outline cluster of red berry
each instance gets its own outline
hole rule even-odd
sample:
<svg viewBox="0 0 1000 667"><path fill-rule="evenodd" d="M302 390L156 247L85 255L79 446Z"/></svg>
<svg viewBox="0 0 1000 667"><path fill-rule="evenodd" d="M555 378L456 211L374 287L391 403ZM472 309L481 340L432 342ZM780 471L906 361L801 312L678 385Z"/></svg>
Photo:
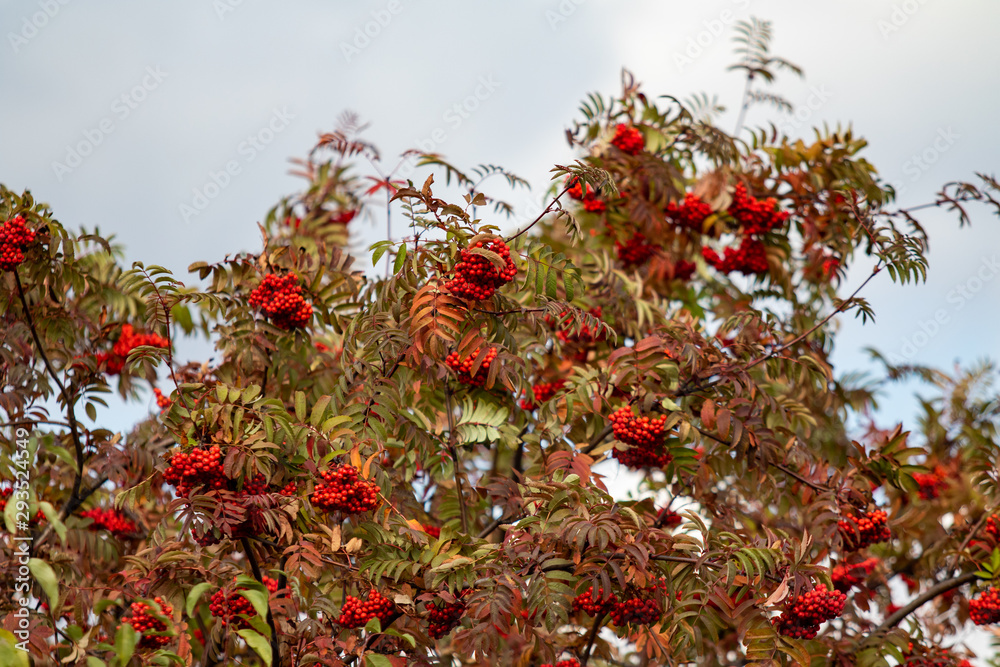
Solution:
<svg viewBox="0 0 1000 667"><path fill-rule="evenodd" d="M581 180L577 178L572 178L572 180L567 182L571 185L567 191L571 198L582 202L585 210L594 213L603 213L607 208L606 202L598 198L586 183L581 183Z"/></svg>
<svg viewBox="0 0 1000 667"><path fill-rule="evenodd" d="M375 483L360 478L358 469L348 464L342 464L320 474L323 481L317 482L310 498L310 502L319 509L325 512L340 511L349 514L358 514L374 509L378 504L379 487Z"/></svg>
<svg viewBox="0 0 1000 667"><path fill-rule="evenodd" d="M455 602L451 603L444 603L443 601L439 604L428 602L425 607L428 613L429 626L428 631L430 636L435 639L440 639L449 633L460 621L466 609L466 604L462 599L469 593L469 589L460 591Z"/></svg>
<svg viewBox="0 0 1000 667"><path fill-rule="evenodd" d="M250 601L237 591L246 589L238 588L228 595L221 588L212 595L209 607L212 616L219 618L223 626L231 624L238 628L249 628L250 624L243 616L255 616L255 611ZM278 581L265 575L261 578L268 591L272 594L276 593L278 589Z"/></svg>
<svg viewBox="0 0 1000 667"><path fill-rule="evenodd" d="M114 375L121 373L129 354L134 348L142 346L149 346L167 349L170 345L169 340L157 334L135 332L132 324L124 324L120 334L110 353L100 353L95 356L98 364L106 363L107 374Z"/></svg>
<svg viewBox="0 0 1000 667"><path fill-rule="evenodd" d="M493 240L478 241L470 248L461 250L459 261L454 268L454 278L445 284L445 289L458 297L470 300L482 300L489 299L497 289L513 280L517 271L508 247L502 239L497 238ZM500 270L485 256L471 251L480 249L498 254L504 265Z"/></svg>
<svg viewBox="0 0 1000 667"><path fill-rule="evenodd" d="M609 612L614 625L621 627L625 625L652 625L660 619L663 613L662 604L652 595L648 593L659 587L654 585L651 589L644 590L642 594L618 601L613 606Z"/></svg>
<svg viewBox="0 0 1000 667"><path fill-rule="evenodd" d="M435 539L440 538L441 528L436 526L425 524L420 524L426 534Z"/></svg>
<svg viewBox="0 0 1000 667"><path fill-rule="evenodd" d="M942 466L937 465L931 473L913 473L913 479L919 486L918 491L919 497L924 500L932 500L938 498L942 489L946 486L947 471Z"/></svg>
<svg viewBox="0 0 1000 667"><path fill-rule="evenodd" d="M678 513L665 508L658 513L657 522L658 524L669 528L673 528L679 525L683 522L683 517Z"/></svg>
<svg viewBox="0 0 1000 667"><path fill-rule="evenodd" d="M313 307L302 298L302 288L295 274L290 273L282 277L275 274L267 274L261 284L250 293L248 300L250 306L261 311L277 327L287 330L304 327L308 325L312 317Z"/></svg>
<svg viewBox="0 0 1000 667"><path fill-rule="evenodd" d="M967 659L960 659L948 649L934 646L927 648L920 647L915 648L913 643L909 642L908 649L904 654L904 661L901 667L973 667Z"/></svg>
<svg viewBox="0 0 1000 667"><path fill-rule="evenodd" d="M866 513L862 516L846 515L838 521L838 528L844 544L844 548L848 551L856 551L877 543L891 540L891 532L888 526L888 514L883 510L878 509Z"/></svg>
<svg viewBox="0 0 1000 667"><path fill-rule="evenodd" d="M627 267L640 266L646 263L657 251L657 246L648 242L647 238L640 232L635 232L623 245L620 241L615 241L615 248L617 256L620 262Z"/></svg>
<svg viewBox="0 0 1000 667"><path fill-rule="evenodd" d="M566 380L561 378L549 382L539 383L532 386L532 393L533 399L528 397L522 398L519 403L521 408L528 411L532 411L536 409L542 404L548 401L565 386Z"/></svg>
<svg viewBox="0 0 1000 667"><path fill-rule="evenodd" d="M93 522L89 528L94 531L104 529L116 536L129 535L137 532L137 527L134 521L128 518L119 511L111 509L94 508L80 513L81 517L93 519Z"/></svg>
<svg viewBox="0 0 1000 667"><path fill-rule="evenodd" d="M614 412L609 416L616 439L630 446L624 450L615 449L612 454L621 464L631 468L662 467L671 462L671 455L664 450L666 432L664 428L666 416L651 418L647 416L635 417L630 406L625 405Z"/></svg>
<svg viewBox="0 0 1000 667"><path fill-rule="evenodd" d="M877 558L872 557L855 564L843 564L835 566L832 571L831 576L834 587L838 591L846 593L854 586L860 586L869 575L873 572L880 562Z"/></svg>
<svg viewBox="0 0 1000 667"><path fill-rule="evenodd" d="M1000 516L994 514L988 517L984 527L985 532L992 537L994 542L1000 542Z"/></svg>
<svg viewBox="0 0 1000 667"><path fill-rule="evenodd" d="M12 271L24 261L24 251L30 243L34 241L35 233L27 228L25 219L21 216L17 216L12 219L6 221L0 229L0 271Z"/></svg>
<svg viewBox="0 0 1000 667"><path fill-rule="evenodd" d="M814 639L818 633L820 624L837 617L842 613L847 597L843 592L828 590L821 584L812 590L791 599L787 604L785 609L775 623L777 631L782 635L798 639Z"/></svg>
<svg viewBox="0 0 1000 667"><path fill-rule="evenodd" d="M609 612L618 602L617 596L610 592L605 598L603 588L599 588L595 596L592 585L588 590L576 597L572 604L574 612L581 611L592 617L602 617Z"/></svg>
<svg viewBox="0 0 1000 667"><path fill-rule="evenodd" d="M752 275L765 273L768 267L765 246L757 239L748 236L743 238L739 248L726 247L724 251L724 256L720 257L714 249L704 246L701 251L706 261L720 272L728 274L735 271L739 271L745 275Z"/></svg>
<svg viewBox="0 0 1000 667"><path fill-rule="evenodd" d="M574 659L568 659L557 662L553 665L550 663L542 664L541 667L580 667L580 663Z"/></svg>
<svg viewBox="0 0 1000 667"><path fill-rule="evenodd" d="M624 124L617 124L615 128L615 133L610 143L615 146L625 153L631 155L636 155L643 151L645 145L645 141L642 132L635 127Z"/></svg>
<svg viewBox="0 0 1000 667"><path fill-rule="evenodd" d="M677 225L700 233L705 231L704 222L713 212L711 206L689 191L680 205L672 201L667 205L666 212L667 217Z"/></svg>
<svg viewBox="0 0 1000 667"><path fill-rule="evenodd" d="M758 200L748 194L745 184L737 182L733 194L733 200L728 209L729 214L740 223L743 235L760 235L780 228L788 219L790 213L778 211L778 202L773 198L768 198L764 200Z"/></svg>
<svg viewBox="0 0 1000 667"><path fill-rule="evenodd" d="M630 406L626 405L618 409L609 416L613 429L614 436L619 440L627 444L635 446L648 446L662 444L665 437L664 425L666 420L666 415L652 418L646 416L636 417Z"/></svg>
<svg viewBox="0 0 1000 667"><path fill-rule="evenodd" d="M356 209L347 209L331 215L329 220L334 223L346 225L354 219L358 212Z"/></svg>
<svg viewBox="0 0 1000 667"><path fill-rule="evenodd" d="M372 619L378 617L384 628L397 612L394 603L373 589L368 595L365 601L348 595L341 610L341 614L336 622L344 628L356 628L363 627Z"/></svg>
<svg viewBox="0 0 1000 667"><path fill-rule="evenodd" d="M586 346L591 345L604 337L599 333L596 326L593 331L588 324L582 324L578 331L573 331L572 320L566 320L565 317L569 311L563 311L558 321L550 315L546 315L545 320L548 325L556 330L555 337L564 344L571 345ZM598 306L588 309L588 314L600 320L602 313L602 308Z"/></svg>
<svg viewBox="0 0 1000 667"><path fill-rule="evenodd" d="M169 408L172 404L171 399L163 394L158 388L154 388L153 390L156 400L158 407L163 411Z"/></svg>
<svg viewBox="0 0 1000 667"><path fill-rule="evenodd" d="M969 614L972 621L977 625L983 625L996 623L1000 622L1000 590L994 587L991 587L969 602Z"/></svg>
<svg viewBox="0 0 1000 667"><path fill-rule="evenodd" d="M221 450L219 445L205 448L197 448L188 453L178 452L171 456L168 466L163 476L166 482L176 487L178 495L189 498L194 488L201 487L205 490L221 490L229 487L229 480L224 473Z"/></svg>
<svg viewBox="0 0 1000 667"><path fill-rule="evenodd" d="M472 367L480 351L479 347L463 360L457 352L451 352L444 361L456 374L459 382L474 387L483 387L488 377L490 366L497 355L497 348L490 348L487 352L475 374L471 375Z"/></svg>
<svg viewBox="0 0 1000 667"><path fill-rule="evenodd" d="M133 602L131 606L131 616L121 619L126 623L132 626L136 631L144 634L138 646L144 649L157 649L166 645L172 640L170 636L159 634L154 635L144 633L165 633L167 630L166 623L152 615L156 613L151 605L143 602ZM172 607L163 601L161 597L155 597L154 601L160 608L159 615L169 618L173 613Z"/></svg>
<svg viewBox="0 0 1000 667"><path fill-rule="evenodd" d="M695 263L688 260L680 259L675 262L673 270L673 278L680 281L685 282L689 281L695 273L697 267Z"/></svg>

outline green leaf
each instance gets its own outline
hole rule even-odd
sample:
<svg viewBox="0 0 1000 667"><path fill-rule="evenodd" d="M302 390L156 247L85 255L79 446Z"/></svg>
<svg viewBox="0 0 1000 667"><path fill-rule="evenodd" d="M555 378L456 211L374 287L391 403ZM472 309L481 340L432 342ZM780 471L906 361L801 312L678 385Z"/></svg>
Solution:
<svg viewBox="0 0 1000 667"><path fill-rule="evenodd" d="M376 266L381 258L388 249L388 245L382 245L374 250L372 257L372 265Z"/></svg>
<svg viewBox="0 0 1000 667"><path fill-rule="evenodd" d="M364 658L366 667L393 667L392 663L387 656L375 653L367 653Z"/></svg>
<svg viewBox="0 0 1000 667"><path fill-rule="evenodd" d="M102 660L96 657L92 656L87 656L87 667L106 667L106 663ZM26 667L27 667L27 663L24 663Z"/></svg>
<svg viewBox="0 0 1000 667"><path fill-rule="evenodd" d="M118 664L122 667L126 667L132 656L135 650L138 639L138 634L130 623L121 623L118 628L115 641L115 646Z"/></svg>
<svg viewBox="0 0 1000 667"><path fill-rule="evenodd" d="M49 564L43 560L36 558L30 558L28 564L29 569L41 586L49 600L50 609L57 610L59 600L58 593L58 580L56 574Z"/></svg>
<svg viewBox="0 0 1000 667"><path fill-rule="evenodd" d="M0 664L12 667L30 667L29 655L27 651L24 651L17 648L17 638L9 631L0 629Z"/></svg>
<svg viewBox="0 0 1000 667"><path fill-rule="evenodd" d="M188 616L193 616L195 608L202 595L208 590L213 588L213 584L206 582L202 582L193 587L189 592L187 597L185 610Z"/></svg>
<svg viewBox="0 0 1000 667"><path fill-rule="evenodd" d="M407 248L405 243L406 242L402 243L398 252L395 259L393 272L398 273L402 269L406 259L407 255Z"/></svg>
<svg viewBox="0 0 1000 667"><path fill-rule="evenodd" d="M295 410L296 418L301 422L305 420L306 414L306 397L304 393L298 390L295 394Z"/></svg>
<svg viewBox="0 0 1000 667"><path fill-rule="evenodd" d="M266 638L254 630L248 629L241 629L237 634L245 640L247 644L257 653L268 667L272 666L272 657L270 644Z"/></svg>
<svg viewBox="0 0 1000 667"><path fill-rule="evenodd" d="M252 605L256 613L263 618L266 618L268 607L268 592L251 588L247 588L235 591L248 600Z"/></svg>
<svg viewBox="0 0 1000 667"><path fill-rule="evenodd" d="M382 631L380 619L377 616L368 621L364 628L365 631L371 633L381 633Z"/></svg>

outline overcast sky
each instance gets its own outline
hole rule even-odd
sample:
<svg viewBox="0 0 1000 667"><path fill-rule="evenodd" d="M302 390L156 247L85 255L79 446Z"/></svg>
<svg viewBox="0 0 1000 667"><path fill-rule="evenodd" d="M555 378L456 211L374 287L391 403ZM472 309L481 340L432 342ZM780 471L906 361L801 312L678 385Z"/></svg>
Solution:
<svg viewBox="0 0 1000 667"><path fill-rule="evenodd" d="M587 92L617 93L622 66L631 69L651 94L717 94L730 109L721 124L731 128L743 81L724 67L732 62L732 24L753 15L774 22L773 52L804 67L805 80L783 76L777 89L798 106L798 118L761 107L749 112L748 126L774 121L791 133L810 138L812 125L849 123L871 142L867 155L885 177L901 186L903 205L924 203L944 181L971 178L974 171L998 172L1000 125L996 122L1000 84L1000 2L978 1L904 0L722 0L714 2L604 2L592 0L418 3L412 0L368 2L221 0L178 0L168 3L50 0L0 0L0 87L0 181L51 203L61 223L115 233L133 259L164 265L182 274L193 260L219 261L226 252L258 249L256 223L276 201L301 185L288 171L290 157L302 156L345 109L355 110L372 125L367 136L381 147L385 169L406 149L420 146L442 152L459 165L492 163L506 166L535 184L531 202L541 198L551 165L572 159L562 132L577 116L578 103ZM1000 231L995 218L976 208L973 228L960 230L952 219L937 213L925 216L931 235L931 275L927 285L898 287L883 275L864 292L879 316L873 326L845 318L836 356L841 372L868 366L860 348L870 345L917 362L944 365L998 355ZM361 253L385 229L380 219L355 222L355 249ZM886 402L886 422L909 415L913 404L897 396ZM846 287L864 279L855 271Z"/></svg>
<svg viewBox="0 0 1000 667"><path fill-rule="evenodd" d="M1000 160L1000 39L1000 2L984 0L726 0L703 2L564 0L334 2L330 1L178 0L157 3L90 0L0 0L0 181L15 190L30 188L69 228L98 227L124 243L130 258L167 266L185 278L188 264L258 247L256 223L278 199L301 185L288 174L289 158L304 155L348 108L372 123L367 136L381 147L387 169L404 149L419 147L444 153L458 165L500 164L529 179L536 188L527 203L540 199L552 165L572 160L562 132L575 118L579 102L587 92L617 93L622 66L631 69L652 95L716 94L732 111L737 105L743 81L724 67L732 63L731 25L752 15L774 22L773 52L804 67L806 80L783 77L777 89L799 107L799 118L759 107L748 115L750 127L773 120L790 133L810 138L812 125L848 123L871 143L867 155L885 178L900 185L902 205L924 204L944 181L972 178L974 170L997 174ZM944 366L1000 354L1000 225L982 209L974 209L973 228L960 230L947 215L925 216L931 236L930 279L926 285L898 287L883 274L864 293L879 314L875 325L845 318L835 357L840 372L869 368L862 348L869 345L911 361ZM898 390L884 402L884 425L911 416L915 404ZM385 229L375 217L352 223L360 253ZM105 425L124 429L146 409L144 405L106 415ZM863 280L867 266L848 277L848 289ZM732 128L736 115L730 111L721 123Z"/></svg>

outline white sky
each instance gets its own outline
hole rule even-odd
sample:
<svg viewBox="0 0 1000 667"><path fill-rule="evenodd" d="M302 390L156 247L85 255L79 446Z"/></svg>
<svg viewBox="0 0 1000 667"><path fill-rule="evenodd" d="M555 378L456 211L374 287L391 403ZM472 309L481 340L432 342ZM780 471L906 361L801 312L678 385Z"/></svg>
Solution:
<svg viewBox="0 0 1000 667"><path fill-rule="evenodd" d="M1000 4L990 0L886 0L721 0L706 2L563 0L342 2L311 0L267 4L258 0L178 0L168 3L50 0L0 0L0 180L13 189L30 188L69 228L98 226L125 243L129 258L167 266L185 278L188 264L258 247L255 224L277 200L300 186L288 172L288 158L302 156L346 108L372 123L366 136L380 146L387 167L404 151L442 131L445 139L433 148L460 165L498 163L531 180L536 201L545 189L550 166L572 160L563 136L586 92L617 93L622 66L632 69L649 93L686 97L704 90L735 110L743 81L724 67L732 62L731 24L752 15L774 23L773 52L804 67L805 81L782 75L778 91L800 106L819 90L825 100L800 123L762 106L749 112L748 126L774 120L809 139L812 125L849 123L871 142L867 155L885 178L905 185L904 206L927 202L941 183L998 171L1000 124L996 123L1000 85ZM939 367L999 355L1000 269L1000 228L984 209L973 208L974 226L962 230L944 214L924 216L931 235L931 273L927 285L898 287L883 275L864 292L879 316L875 325L845 318L835 358L840 372L866 368L865 345ZM203 211L185 221L178 209L232 160L239 168ZM912 415L911 388L892 392L884 404L885 424ZM376 217L354 223L358 252L380 237L385 225ZM465 119L447 111L474 94L483 81L493 82ZM97 145L79 163L67 162L69 150L83 142ZM356 52L346 49L367 26L374 36ZM269 126L273 132L259 151L246 141ZM935 313L943 323L932 336L920 335ZM926 151L931 163L922 168L912 160ZM848 288L862 280L865 269L849 277ZM730 110L721 124L731 128L735 115Z"/></svg>

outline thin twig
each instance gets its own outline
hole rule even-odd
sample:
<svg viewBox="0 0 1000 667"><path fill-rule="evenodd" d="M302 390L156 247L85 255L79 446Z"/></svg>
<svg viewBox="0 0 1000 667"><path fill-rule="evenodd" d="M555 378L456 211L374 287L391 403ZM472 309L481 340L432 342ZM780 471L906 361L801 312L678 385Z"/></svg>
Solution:
<svg viewBox="0 0 1000 667"><path fill-rule="evenodd" d="M508 244L528 231L540 221L544 216L552 211L554 206L559 200L573 185L567 185L530 224L506 240ZM574 179L570 179L570 183L573 183Z"/></svg>
<svg viewBox="0 0 1000 667"><path fill-rule="evenodd" d="M835 316L844 310L848 305L857 295L882 269L882 265L880 264L874 268L872 272L847 299L843 300L839 306L808 330L798 336L774 349L743 367L742 371L746 371L780 353L804 339L813 333L828 322Z"/></svg>
<svg viewBox="0 0 1000 667"><path fill-rule="evenodd" d="M240 537L243 550L246 555L255 579L264 586L263 576L252 547L247 537ZM270 642L272 653L272 657L271 664L275 666L280 665L280 655L277 631L273 616L268 605L267 614L267 622L271 632L271 638Z"/></svg>
<svg viewBox="0 0 1000 667"><path fill-rule="evenodd" d="M76 398L71 402L67 390L52 365L45 351L39 336L18 272L14 271L15 282L22 307L31 333L39 354L49 374L59 389L61 397L66 409L66 415L75 451L76 465L74 480L69 500L64 504L60 512L60 521L64 521L69 514L79 503L68 509L79 497L83 477L84 457L75 414L75 406ZM50 531L51 523L35 543L36 549Z"/></svg>
<svg viewBox="0 0 1000 667"><path fill-rule="evenodd" d="M924 604L934 598L980 578L976 573L967 573L957 577L943 581L933 586L909 603L886 618L880 626L874 631L873 635L878 635L897 625L907 616L915 611Z"/></svg>
<svg viewBox="0 0 1000 667"><path fill-rule="evenodd" d="M449 429L448 444L449 451L454 463L454 476L460 511L463 532L468 536L469 530L469 524L460 469L460 462L455 445L456 433L454 429L454 425L451 390L448 386L446 393L446 404L448 425Z"/></svg>
<svg viewBox="0 0 1000 667"><path fill-rule="evenodd" d="M589 634L586 646L580 663L581 667L587 667L593 646L595 642L598 632L603 624L603 621L607 614L602 614L595 617L595 618Z"/></svg>

